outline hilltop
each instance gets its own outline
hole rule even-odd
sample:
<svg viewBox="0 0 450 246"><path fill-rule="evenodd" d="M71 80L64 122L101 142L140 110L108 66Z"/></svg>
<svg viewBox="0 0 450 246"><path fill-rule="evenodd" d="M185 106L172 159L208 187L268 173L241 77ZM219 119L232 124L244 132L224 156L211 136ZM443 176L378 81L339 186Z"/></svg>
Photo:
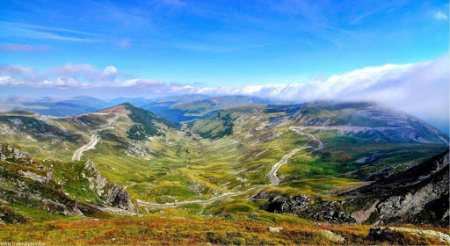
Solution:
<svg viewBox="0 0 450 246"><path fill-rule="evenodd" d="M8 195L2 204L4 213L12 216L3 218L5 223L43 221L46 217L53 219L88 217L103 218L120 215L133 216L152 216L170 211L180 215L211 216L235 220L246 219L263 223L270 221L277 223L313 223L321 221L341 224L354 223L373 224L408 223L442 225L442 219L423 213L416 219L399 219L384 210L381 206L394 197L402 197L409 192L423 192L416 186L405 186L403 193L395 193L384 187L385 194L375 187L399 186L393 180L414 175L430 177L434 175L422 168L448 148L448 136L415 117L370 103L341 103L319 102L290 105L266 105L251 103L223 109L215 109L197 118L175 124L154 113L129 103L123 103L90 113L64 117L51 117L24 111L0 113L0 134L3 144L3 192ZM430 204L446 202L438 197L410 206L405 214L412 216L426 207L435 214L443 212ZM419 187L436 187L432 181L424 180ZM25 204L34 204L31 209L25 209ZM440 191L436 190L436 194L445 194L448 190ZM379 206L376 215L372 206Z"/></svg>

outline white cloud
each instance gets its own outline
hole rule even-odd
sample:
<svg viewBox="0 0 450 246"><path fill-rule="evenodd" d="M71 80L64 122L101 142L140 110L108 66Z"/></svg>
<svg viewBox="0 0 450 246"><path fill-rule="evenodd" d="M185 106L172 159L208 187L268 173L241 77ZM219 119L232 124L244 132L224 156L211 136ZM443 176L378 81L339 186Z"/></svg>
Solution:
<svg viewBox="0 0 450 246"><path fill-rule="evenodd" d="M98 35L91 33L75 30L70 29L60 28L45 26L34 25L23 23L8 22L0 21L0 31L5 37L9 37L25 39L36 39L53 40L75 42L97 42L99 37Z"/></svg>
<svg viewBox="0 0 450 246"><path fill-rule="evenodd" d="M39 87L49 87L68 88L77 88L82 87L82 84L80 82L73 78L69 77L68 78L62 77L58 77L54 80L45 80L40 83L39 82Z"/></svg>
<svg viewBox="0 0 450 246"><path fill-rule="evenodd" d="M12 76L0 76L0 85L9 85L14 84L14 82L11 77Z"/></svg>
<svg viewBox="0 0 450 246"><path fill-rule="evenodd" d="M116 67L114 66L108 66L106 67L105 67L103 71L105 75L112 75L117 74L118 71Z"/></svg>
<svg viewBox="0 0 450 246"><path fill-rule="evenodd" d="M194 93L211 94L223 94L227 95L236 94L253 96L293 102L304 102L318 100L373 101L408 112L420 117L435 121L448 122L449 116L449 57L445 56L433 61L413 64L391 64L375 67L370 67L354 70L350 72L332 76L328 78L292 84L233 87L227 88L199 88L191 89Z"/></svg>
<svg viewBox="0 0 450 246"><path fill-rule="evenodd" d="M122 79L126 77L125 75L121 74L115 66L107 66L101 70L89 64L66 64L66 65L48 70L48 71L41 73L34 69L29 67L25 67L14 65L0 65L0 75L1 81L0 85L20 85L18 84L34 87L56 87L65 88L69 87L74 88L91 88L107 86L117 82L118 79Z"/></svg>
<svg viewBox="0 0 450 246"><path fill-rule="evenodd" d="M113 84L113 86L118 87L145 87L150 88L148 87L162 86L166 85L166 83L157 81L156 80L140 79L130 79L128 80L122 81L118 83Z"/></svg>
<svg viewBox="0 0 450 246"><path fill-rule="evenodd" d="M448 20L448 15L442 11L435 11L433 14L433 18L436 20L443 21Z"/></svg>
<svg viewBox="0 0 450 246"><path fill-rule="evenodd" d="M8 65L0 66L0 86L22 85L45 88L72 88L73 93L80 94L87 89L94 91L100 96L105 91L114 91L116 96L123 94L148 97L181 94L233 95L246 95L289 102L304 102L316 100L330 100L373 101L405 111L426 119L442 122L448 122L449 112L449 56L444 56L432 61L412 64L389 64L378 66L361 68L345 73L334 75L324 79L318 79L288 84L258 85L251 85L231 87L213 87L201 86L184 83L174 83L142 78L134 78L122 75L115 66L108 66L103 69L98 69L89 64L69 64L41 73L32 68Z"/></svg>

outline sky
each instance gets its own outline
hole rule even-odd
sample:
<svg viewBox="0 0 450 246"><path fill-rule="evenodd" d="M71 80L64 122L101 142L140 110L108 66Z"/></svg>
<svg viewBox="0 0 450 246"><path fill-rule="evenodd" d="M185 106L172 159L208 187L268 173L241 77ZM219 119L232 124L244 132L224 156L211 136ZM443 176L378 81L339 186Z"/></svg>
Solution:
<svg viewBox="0 0 450 246"><path fill-rule="evenodd" d="M20 1L0 0L0 96L67 96L88 95L109 98L120 96L138 96L151 97L174 94L242 94L293 101L302 101L328 99L339 100L371 100L395 107L439 124L448 124L448 96L449 8L448 1L404 0L375 1L287 0L210 0L84 1Z"/></svg>

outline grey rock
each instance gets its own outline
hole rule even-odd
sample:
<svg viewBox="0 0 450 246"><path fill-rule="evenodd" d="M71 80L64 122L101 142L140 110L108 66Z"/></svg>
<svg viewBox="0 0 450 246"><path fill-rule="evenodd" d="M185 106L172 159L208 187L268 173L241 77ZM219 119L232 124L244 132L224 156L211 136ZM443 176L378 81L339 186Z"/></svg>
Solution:
<svg viewBox="0 0 450 246"><path fill-rule="evenodd" d="M317 208L315 210L310 216L312 218L316 220L343 223L354 223L357 221L356 220L346 213L344 207L346 205L345 201L332 201L323 203Z"/></svg>
<svg viewBox="0 0 450 246"><path fill-rule="evenodd" d="M50 181L51 177L52 176L48 174L52 172L48 172L46 176L42 176L37 174L30 171L25 171L19 170L19 173L23 176L30 179L35 181L37 182L44 183L48 183Z"/></svg>
<svg viewBox="0 0 450 246"><path fill-rule="evenodd" d="M133 207L129 194L123 188L116 185L114 185L108 189L106 197L106 201L114 207L120 208L122 209L131 210Z"/></svg>
<svg viewBox="0 0 450 246"><path fill-rule="evenodd" d="M369 232L368 238L371 240L381 242L393 242L398 238L399 234L408 234L414 236L418 238L427 239L432 239L436 241L445 245L450 244L450 236L446 234L437 231L431 230L416 229L412 228L400 227L379 227L375 228L371 228Z"/></svg>
<svg viewBox="0 0 450 246"><path fill-rule="evenodd" d="M311 199L307 196L302 195L294 196L286 196L274 194L263 191L252 197L253 200L262 199L268 199L268 205L266 209L268 211L278 213L298 213L302 211L307 209Z"/></svg>
<svg viewBox="0 0 450 246"><path fill-rule="evenodd" d="M348 203L355 205L362 204L365 206L352 213L360 223L362 218L366 218L366 223L387 224L393 223L436 224L448 226L449 202L449 152L447 151L428 160L424 161L405 170L378 181L345 194L348 198Z"/></svg>
<svg viewBox="0 0 450 246"><path fill-rule="evenodd" d="M34 160L30 157L28 153L21 150L20 149L8 144L0 142L0 160L11 160L17 163L28 164L33 164Z"/></svg>
<svg viewBox="0 0 450 246"><path fill-rule="evenodd" d="M100 174L93 162L88 160L85 164L84 172L82 174L89 182L89 188L97 194L105 203L105 205L127 210L133 210L134 208L129 195L125 189L109 181Z"/></svg>

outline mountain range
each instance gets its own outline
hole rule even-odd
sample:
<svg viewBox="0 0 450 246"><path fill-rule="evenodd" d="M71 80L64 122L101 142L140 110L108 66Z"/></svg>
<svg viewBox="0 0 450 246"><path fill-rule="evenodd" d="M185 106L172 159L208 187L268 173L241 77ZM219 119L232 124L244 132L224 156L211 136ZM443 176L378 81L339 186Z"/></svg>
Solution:
<svg viewBox="0 0 450 246"><path fill-rule="evenodd" d="M120 98L106 102L95 98L79 97L63 100L46 99L34 100L11 98L4 101L5 112L0 113L1 168L0 173L0 219L5 223L23 223L86 217L109 219L118 216L155 216L162 213L189 214L234 220L246 220L259 223L315 223L379 225L428 224L436 227L448 226L449 203L448 198L448 152L449 136L414 116L368 102L332 102L322 101L288 105L242 96L225 97L187 97L152 100ZM395 242L380 238L371 233L364 240ZM346 241L357 236L347 235Z"/></svg>

